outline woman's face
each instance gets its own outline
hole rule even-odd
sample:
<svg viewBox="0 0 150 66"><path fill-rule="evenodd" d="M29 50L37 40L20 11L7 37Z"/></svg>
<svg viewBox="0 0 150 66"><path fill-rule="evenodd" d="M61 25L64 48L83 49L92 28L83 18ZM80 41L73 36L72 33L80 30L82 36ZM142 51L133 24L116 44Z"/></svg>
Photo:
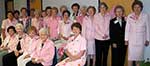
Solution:
<svg viewBox="0 0 150 66"><path fill-rule="evenodd" d="M75 27L73 27L72 32L73 32L75 36L79 35L81 31L80 30L79 28Z"/></svg>
<svg viewBox="0 0 150 66"><path fill-rule="evenodd" d="M60 12L63 13L63 11L67 10L68 9L64 7L62 8L61 8Z"/></svg>
<svg viewBox="0 0 150 66"><path fill-rule="evenodd" d="M19 35L23 34L23 29L21 27L17 27L15 28L17 32Z"/></svg>
<svg viewBox="0 0 150 66"><path fill-rule="evenodd" d="M26 10L24 8L21 12L23 16L26 16L27 14Z"/></svg>
<svg viewBox="0 0 150 66"><path fill-rule="evenodd" d="M8 13L7 15L8 19L13 19L13 14L12 13Z"/></svg>
<svg viewBox="0 0 150 66"><path fill-rule="evenodd" d="M29 35L32 39L36 34L37 33L33 30L29 32Z"/></svg>
<svg viewBox="0 0 150 66"><path fill-rule="evenodd" d="M40 17L40 14L39 13L35 13L35 17L38 18Z"/></svg>
<svg viewBox="0 0 150 66"><path fill-rule="evenodd" d="M93 8L89 8L88 10L88 14L91 16L94 16L94 9Z"/></svg>
<svg viewBox="0 0 150 66"><path fill-rule="evenodd" d="M69 17L69 15L66 11L63 16L64 18L68 19Z"/></svg>
<svg viewBox="0 0 150 66"><path fill-rule="evenodd" d="M53 8L52 12L52 16L56 16L57 14L57 10L54 10Z"/></svg>
<svg viewBox="0 0 150 66"><path fill-rule="evenodd" d="M14 16L15 18L19 18L19 14L17 13L15 13Z"/></svg>
<svg viewBox="0 0 150 66"><path fill-rule="evenodd" d="M42 17L46 17L46 12L42 12Z"/></svg>
<svg viewBox="0 0 150 66"><path fill-rule="evenodd" d="M78 10L79 10L77 6L73 6L72 10L73 10L74 13L78 12Z"/></svg>
<svg viewBox="0 0 150 66"><path fill-rule="evenodd" d="M105 6L103 5L100 6L100 11L101 13L105 13L107 10Z"/></svg>
<svg viewBox="0 0 150 66"><path fill-rule="evenodd" d="M116 16L118 17L122 17L123 15L123 10L121 8L117 8L115 12Z"/></svg>
<svg viewBox="0 0 150 66"><path fill-rule="evenodd" d="M39 34L39 36L43 42L44 41L48 38L48 35L46 33L42 32Z"/></svg>
<svg viewBox="0 0 150 66"><path fill-rule="evenodd" d="M47 9L46 11L47 15L49 15L50 17L51 13L51 9Z"/></svg>
<svg viewBox="0 0 150 66"><path fill-rule="evenodd" d="M85 15L87 12L86 8L81 8L80 10L83 15Z"/></svg>
<svg viewBox="0 0 150 66"><path fill-rule="evenodd" d="M141 7L138 5L134 5L133 10L135 13L140 13L141 11Z"/></svg>
<svg viewBox="0 0 150 66"><path fill-rule="evenodd" d="M8 34L11 36L15 34L14 30L13 29L9 29Z"/></svg>

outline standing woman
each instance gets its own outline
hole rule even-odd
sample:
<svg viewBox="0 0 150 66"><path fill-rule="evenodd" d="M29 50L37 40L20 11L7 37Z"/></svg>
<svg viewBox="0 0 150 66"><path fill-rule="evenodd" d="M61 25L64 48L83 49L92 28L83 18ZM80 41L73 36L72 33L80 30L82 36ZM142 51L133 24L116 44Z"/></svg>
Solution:
<svg viewBox="0 0 150 66"><path fill-rule="evenodd" d="M74 21L70 20L69 16L70 18L70 12L67 10L62 13L63 17L62 22L59 22L59 36L61 39L68 40L69 36L70 38L71 32L71 26L73 22Z"/></svg>
<svg viewBox="0 0 150 66"><path fill-rule="evenodd" d="M71 27L72 31L74 34L74 36L69 38L68 43L65 48L65 52L68 57L62 61L57 64L56 66L84 66L86 61L86 42L85 38L81 36L82 27L81 27L80 23L73 23Z"/></svg>
<svg viewBox="0 0 150 66"><path fill-rule="evenodd" d="M10 10L7 14L7 19L3 20L2 23L1 27L2 31L1 29L2 33L1 36L2 34L2 36L3 41L8 34L7 31L7 29L10 25L11 26L15 26L17 22L18 21L14 18L12 10L11 12Z"/></svg>
<svg viewBox="0 0 150 66"><path fill-rule="evenodd" d="M125 35L125 31L126 21L124 15L124 10L123 6L119 5L115 7L114 12L116 17L110 20L110 33L109 31L111 43L112 57L112 66L124 66L126 53L127 47L127 45L125 45L124 37Z"/></svg>
<svg viewBox="0 0 150 66"><path fill-rule="evenodd" d="M83 19L83 22L82 27L83 25L82 30L83 28L82 33L83 37L85 37L87 41L87 56L88 54L87 59L87 66L95 66L95 59L96 61L95 54L95 46L94 33L94 27L93 23L94 15L96 12L96 10L94 6L89 6L87 9L88 15L84 17L86 18ZM90 64L90 61L92 58L93 64Z"/></svg>
<svg viewBox="0 0 150 66"><path fill-rule="evenodd" d="M87 7L86 6L82 6L80 10L80 15L76 17L78 18L76 18L77 22L78 22L82 25L84 17L87 16Z"/></svg>
<svg viewBox="0 0 150 66"><path fill-rule="evenodd" d="M14 13L14 18L18 21L19 21L20 13L18 10L15 10Z"/></svg>
<svg viewBox="0 0 150 66"><path fill-rule="evenodd" d="M107 66L107 59L110 42L109 39L110 39L109 34L109 26L111 17L108 13L107 11L108 7L106 4L107 3L102 2L100 5L100 9L99 7L100 11L100 13L99 13L94 16L94 21L93 19L94 23L93 21L94 24L95 32L94 36L95 34L95 39L96 53L96 66Z"/></svg>
<svg viewBox="0 0 150 66"><path fill-rule="evenodd" d="M53 7L52 9L52 13L50 19L48 23L48 29L50 34L50 38L54 40L58 38L58 27L59 21L62 19L56 14L58 14L58 10L57 7Z"/></svg>
<svg viewBox="0 0 150 66"><path fill-rule="evenodd" d="M41 18L43 19L43 23L42 21L42 27L47 28L48 26L48 22L50 21L51 13L51 9L53 9L49 6L47 6L45 10L46 14L46 16Z"/></svg>
<svg viewBox="0 0 150 66"><path fill-rule="evenodd" d="M36 28L38 32L42 26L42 23L41 12L37 10L37 11L34 12L34 16L35 15L31 20L31 26L37 27Z"/></svg>
<svg viewBox="0 0 150 66"><path fill-rule="evenodd" d="M24 8L21 8L20 12L21 10L21 15L19 19L19 23L21 23L23 25L25 33L26 32L27 32L28 27L31 25L30 22L31 24L30 19L30 18L27 14L27 8L23 7Z"/></svg>
<svg viewBox="0 0 150 66"><path fill-rule="evenodd" d="M73 3L75 4L72 4L71 8L73 13L72 13L70 17L72 21L77 22L77 17L78 17L80 13L79 14L80 5L77 3Z"/></svg>
<svg viewBox="0 0 150 66"><path fill-rule="evenodd" d="M136 62L136 66L140 66L140 61L141 61L145 60L143 58L144 53L143 53L144 51L144 47L149 45L149 26L148 21L149 23L148 19L148 15L143 13L142 14L143 4L141 1L135 1L132 5L132 7L133 13L129 14L127 18L127 24L125 32L125 38L126 44L129 44L129 48L128 51L129 49L128 58L128 66L132 66L134 60Z"/></svg>
<svg viewBox="0 0 150 66"><path fill-rule="evenodd" d="M63 4L60 8L60 12L59 15L62 19L63 17L63 12L69 9L66 8L68 7L64 5Z"/></svg>

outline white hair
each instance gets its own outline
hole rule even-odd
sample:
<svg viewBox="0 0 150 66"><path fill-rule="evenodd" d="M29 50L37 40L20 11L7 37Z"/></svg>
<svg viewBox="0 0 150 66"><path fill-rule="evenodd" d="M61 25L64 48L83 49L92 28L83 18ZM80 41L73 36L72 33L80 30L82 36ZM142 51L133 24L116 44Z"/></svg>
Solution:
<svg viewBox="0 0 150 66"><path fill-rule="evenodd" d="M17 23L15 26L15 28L19 28L24 29L23 25L21 23Z"/></svg>
<svg viewBox="0 0 150 66"><path fill-rule="evenodd" d="M46 28L42 28L39 30L39 34L44 33L47 35L49 35L48 29Z"/></svg>

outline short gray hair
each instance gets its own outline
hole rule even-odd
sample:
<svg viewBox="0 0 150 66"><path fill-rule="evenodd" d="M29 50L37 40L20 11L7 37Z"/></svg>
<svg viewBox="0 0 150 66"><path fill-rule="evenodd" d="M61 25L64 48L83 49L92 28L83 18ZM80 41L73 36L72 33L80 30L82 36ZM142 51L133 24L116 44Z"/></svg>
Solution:
<svg viewBox="0 0 150 66"><path fill-rule="evenodd" d="M48 29L46 28L42 28L39 30L39 34L44 33L47 35L49 35Z"/></svg>

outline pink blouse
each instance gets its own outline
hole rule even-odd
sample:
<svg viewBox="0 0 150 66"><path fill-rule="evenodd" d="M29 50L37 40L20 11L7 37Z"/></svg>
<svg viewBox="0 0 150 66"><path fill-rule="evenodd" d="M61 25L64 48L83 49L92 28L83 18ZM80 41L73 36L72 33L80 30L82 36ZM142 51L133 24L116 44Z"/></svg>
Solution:
<svg viewBox="0 0 150 66"><path fill-rule="evenodd" d="M101 40L108 40L110 38L109 35L109 26L111 17L108 13L103 16L102 17L101 13L99 13L95 15L94 18L93 23L94 21L95 34L94 34L96 39ZM103 38L105 35L109 36L105 39Z"/></svg>
<svg viewBox="0 0 150 66"><path fill-rule="evenodd" d="M50 36L52 39L57 38L58 38L58 30L59 30L58 26L59 22L61 19L61 18L57 16L54 18L50 17L49 22L47 23L49 28Z"/></svg>

